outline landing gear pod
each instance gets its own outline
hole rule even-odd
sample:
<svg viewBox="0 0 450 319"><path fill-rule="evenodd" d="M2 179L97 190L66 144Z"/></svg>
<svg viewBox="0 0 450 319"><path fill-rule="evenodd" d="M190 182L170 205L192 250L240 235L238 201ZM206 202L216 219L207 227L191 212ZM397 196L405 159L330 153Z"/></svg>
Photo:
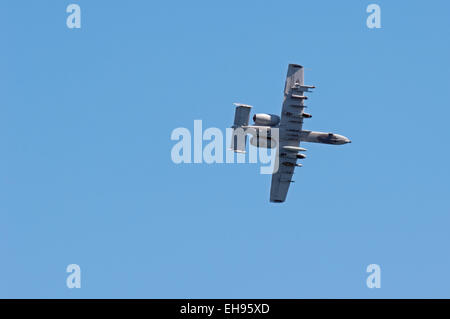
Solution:
<svg viewBox="0 0 450 319"><path fill-rule="evenodd" d="M277 145L276 140L270 137L260 136L257 137L253 136L250 140L250 144L256 147L267 148L275 148Z"/></svg>

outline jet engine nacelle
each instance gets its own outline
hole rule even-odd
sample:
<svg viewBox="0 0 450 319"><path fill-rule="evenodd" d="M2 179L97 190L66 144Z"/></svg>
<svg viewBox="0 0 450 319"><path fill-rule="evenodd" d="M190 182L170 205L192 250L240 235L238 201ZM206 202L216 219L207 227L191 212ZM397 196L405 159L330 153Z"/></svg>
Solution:
<svg viewBox="0 0 450 319"><path fill-rule="evenodd" d="M267 148L275 148L276 146L276 141L273 139L269 137L260 136L258 137L253 136L250 140L250 144L256 147Z"/></svg>
<svg viewBox="0 0 450 319"><path fill-rule="evenodd" d="M256 114L253 116L253 120L255 124L255 125L272 126L276 126L280 121L280 117L276 115L260 113L261 114Z"/></svg>

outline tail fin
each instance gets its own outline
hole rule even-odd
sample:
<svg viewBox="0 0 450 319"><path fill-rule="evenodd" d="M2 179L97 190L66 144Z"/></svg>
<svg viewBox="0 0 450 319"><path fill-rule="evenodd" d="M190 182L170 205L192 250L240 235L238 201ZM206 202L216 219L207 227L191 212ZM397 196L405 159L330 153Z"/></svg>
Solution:
<svg viewBox="0 0 450 319"><path fill-rule="evenodd" d="M246 138L245 130L241 126L247 126L249 122L250 113L252 106L238 103L234 103L236 106L234 122L233 127L232 125L233 131L231 149L236 152L245 153L247 136Z"/></svg>
<svg viewBox="0 0 450 319"><path fill-rule="evenodd" d="M250 113L252 106L243 104L235 103L233 104L236 106L234 123L232 128L235 128L248 125Z"/></svg>

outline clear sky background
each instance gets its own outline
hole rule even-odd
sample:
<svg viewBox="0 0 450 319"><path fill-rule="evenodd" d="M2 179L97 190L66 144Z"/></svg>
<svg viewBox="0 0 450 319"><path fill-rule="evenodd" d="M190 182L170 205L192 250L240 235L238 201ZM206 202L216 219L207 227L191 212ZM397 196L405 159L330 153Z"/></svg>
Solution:
<svg viewBox="0 0 450 319"><path fill-rule="evenodd" d="M0 240L0 297L79 298L290 298L318 297L333 298L450 297L450 170L449 166L450 70L450 3L446 1L205 1L4 1L0 5ZM192 130L194 119L203 119L203 127L229 128L234 118L234 101L253 105L256 112L280 113L288 62L305 65L305 83L317 86L307 103L314 118L306 121L303 128L344 134L354 143L341 146L306 144L308 157L296 173L285 204L269 204L270 175L260 175L258 164L174 164L171 160L171 131L179 126ZM366 28L366 6L372 2L381 5L381 29ZM82 289L66 288L67 264L79 264L82 272ZM71 2L81 5L82 29L68 29L66 8ZM373 263L381 265L381 289L366 288L366 266Z"/></svg>

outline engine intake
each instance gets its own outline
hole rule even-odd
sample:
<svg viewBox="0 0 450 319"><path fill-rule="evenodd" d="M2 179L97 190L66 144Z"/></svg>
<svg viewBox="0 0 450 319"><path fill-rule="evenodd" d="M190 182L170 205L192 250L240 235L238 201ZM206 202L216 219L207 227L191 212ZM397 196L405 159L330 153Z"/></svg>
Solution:
<svg viewBox="0 0 450 319"><path fill-rule="evenodd" d="M270 114L258 113L260 114L256 114L253 116L253 120L256 126L257 125L270 126L274 126L278 125L280 121L280 117L276 115Z"/></svg>

